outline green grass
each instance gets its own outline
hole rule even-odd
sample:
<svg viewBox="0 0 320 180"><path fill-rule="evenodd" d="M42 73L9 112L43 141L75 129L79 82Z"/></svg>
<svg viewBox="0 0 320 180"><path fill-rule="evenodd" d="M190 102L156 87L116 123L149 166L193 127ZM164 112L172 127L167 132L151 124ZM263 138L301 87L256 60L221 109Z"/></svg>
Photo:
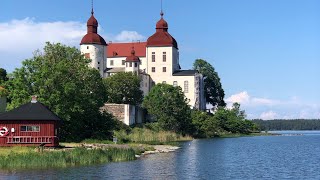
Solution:
<svg viewBox="0 0 320 180"><path fill-rule="evenodd" d="M0 156L7 155L14 153L18 153L17 154L30 152L35 150L35 147L27 147L19 146L16 146L12 147L0 147Z"/></svg>
<svg viewBox="0 0 320 180"><path fill-rule="evenodd" d="M119 139L117 140L121 143L129 143L127 142L138 143L149 144L153 145L172 144L173 142L193 140L191 139L194 139L190 136L183 136L179 134L173 132L167 131L156 131L145 128L139 128L135 127L137 128L133 128L131 132L129 133L123 130L119 131L117 131L113 134Z"/></svg>
<svg viewBox="0 0 320 180"><path fill-rule="evenodd" d="M135 152L132 148L126 149L111 148L105 149L90 149L88 150L84 148L74 148L76 149L68 150L45 151L42 153L32 151L22 152L15 152L11 151L11 153L4 155L5 154L0 155L0 169L13 169L36 168L43 168L64 167L97 164L111 162L127 161L135 159Z"/></svg>

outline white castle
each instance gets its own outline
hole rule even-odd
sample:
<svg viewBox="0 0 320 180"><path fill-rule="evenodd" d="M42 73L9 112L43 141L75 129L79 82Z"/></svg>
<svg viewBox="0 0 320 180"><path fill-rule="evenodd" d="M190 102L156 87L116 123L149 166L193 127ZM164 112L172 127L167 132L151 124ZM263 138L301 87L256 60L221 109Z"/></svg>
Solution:
<svg viewBox="0 0 320 180"><path fill-rule="evenodd" d="M181 70L179 55L178 42L168 33L168 23L164 20L162 11L160 20L156 24L156 32L144 42L112 43L107 44L105 40L98 34L98 22L94 16L93 8L90 15L91 16L87 22L87 34L82 39L80 45L81 52L88 58L92 59L90 66L95 69L99 70L101 77L106 78L118 72L133 72L139 74L142 80L141 86L144 96L147 95L151 88L158 83L165 83L181 87L186 97L189 101L189 105L193 108L203 110L206 108L206 103L204 93L204 89L203 76L195 70Z"/></svg>

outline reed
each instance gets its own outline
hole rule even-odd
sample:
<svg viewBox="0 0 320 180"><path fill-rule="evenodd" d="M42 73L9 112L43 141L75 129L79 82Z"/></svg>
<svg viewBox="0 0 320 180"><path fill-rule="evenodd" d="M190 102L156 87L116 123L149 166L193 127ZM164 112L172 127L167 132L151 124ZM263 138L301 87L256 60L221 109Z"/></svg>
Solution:
<svg viewBox="0 0 320 180"><path fill-rule="evenodd" d="M126 149L111 148L105 149L87 149L78 147L72 150L62 151L64 150L49 151L45 151L42 153L31 151L20 153L14 152L10 154L6 155L0 155L0 169L10 169L33 168L42 168L63 167L85 165L97 164L111 162L127 161L135 159L135 152L132 148Z"/></svg>
<svg viewBox="0 0 320 180"><path fill-rule="evenodd" d="M130 133L126 133L125 131L118 131L114 133L120 142L125 142L123 143L130 142L136 143L155 144L169 144L173 142L182 141L192 140L192 136L183 136L179 134L173 132L167 131L156 131L145 128L139 128L135 128L134 127Z"/></svg>

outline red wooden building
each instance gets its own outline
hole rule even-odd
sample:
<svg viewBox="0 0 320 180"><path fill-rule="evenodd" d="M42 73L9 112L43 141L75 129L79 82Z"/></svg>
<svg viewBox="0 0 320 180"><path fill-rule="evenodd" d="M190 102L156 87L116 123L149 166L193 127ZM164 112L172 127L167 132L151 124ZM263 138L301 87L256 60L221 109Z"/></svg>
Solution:
<svg viewBox="0 0 320 180"><path fill-rule="evenodd" d="M31 102L23 105L17 108L7 112L0 114L0 146L37 146L41 145L48 146L59 146L59 141L57 136L58 134L58 127L60 122L60 118L51 111L44 105L36 100L36 97L33 97Z"/></svg>

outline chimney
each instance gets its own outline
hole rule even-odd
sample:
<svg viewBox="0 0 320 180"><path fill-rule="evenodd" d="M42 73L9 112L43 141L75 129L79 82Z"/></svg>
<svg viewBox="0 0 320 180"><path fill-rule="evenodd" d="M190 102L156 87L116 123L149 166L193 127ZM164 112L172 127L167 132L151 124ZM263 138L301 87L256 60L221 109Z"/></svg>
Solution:
<svg viewBox="0 0 320 180"><path fill-rule="evenodd" d="M37 103L37 97L38 96L34 95L32 97L31 103Z"/></svg>

